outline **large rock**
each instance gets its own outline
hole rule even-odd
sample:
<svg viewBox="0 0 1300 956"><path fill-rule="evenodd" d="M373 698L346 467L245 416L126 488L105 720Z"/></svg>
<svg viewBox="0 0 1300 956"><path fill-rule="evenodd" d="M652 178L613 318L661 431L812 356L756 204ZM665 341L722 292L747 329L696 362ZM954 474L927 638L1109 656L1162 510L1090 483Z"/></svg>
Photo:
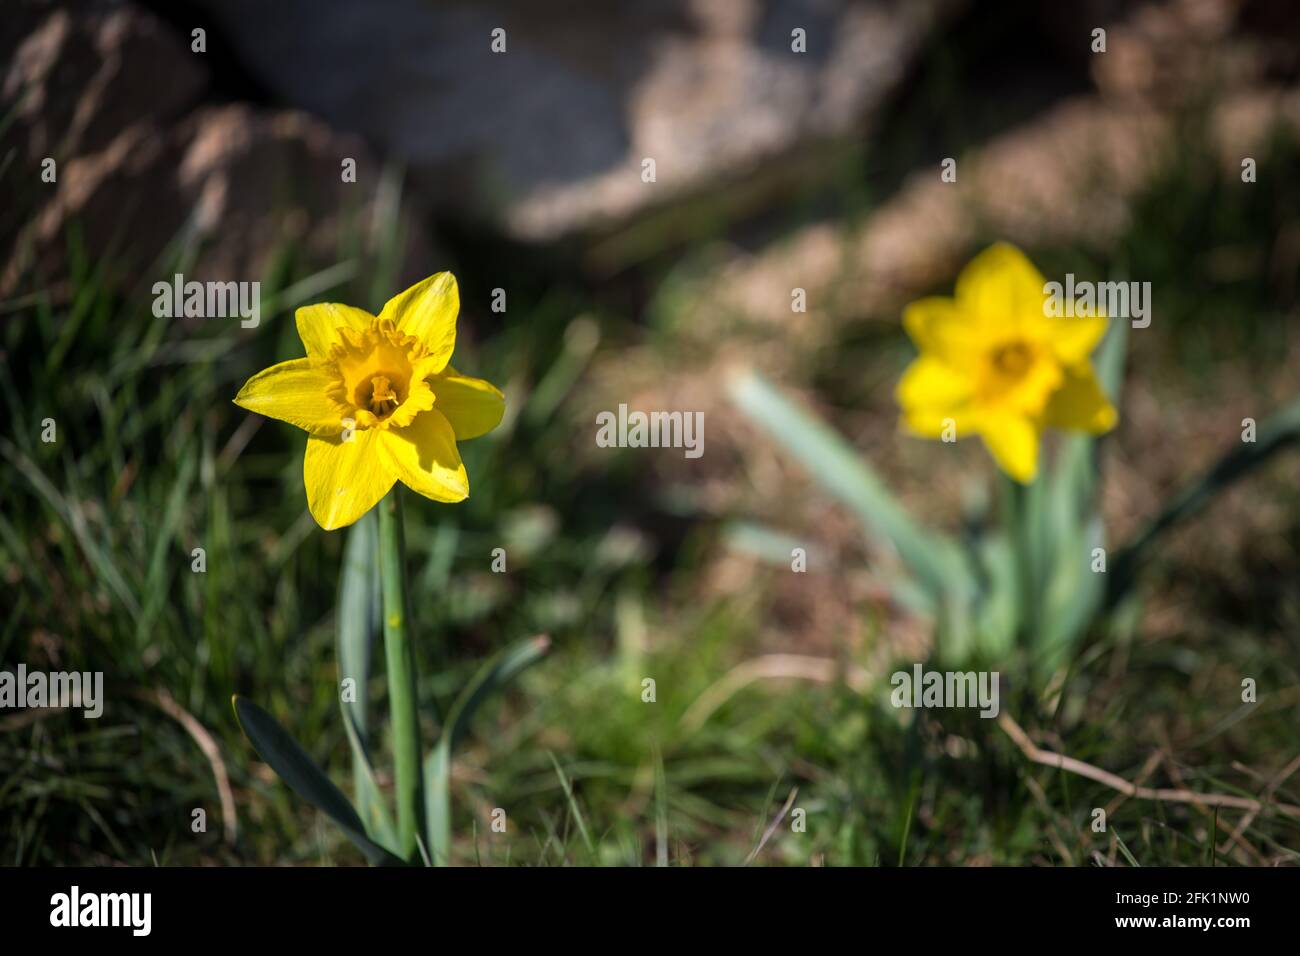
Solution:
<svg viewBox="0 0 1300 956"><path fill-rule="evenodd" d="M47 157L60 161L104 150L125 127L138 122L167 123L197 101L207 82L205 67L171 32L154 18L125 3L73 3L56 5L44 0L26 0L5 11L0 41L0 98L5 114L13 110L13 128L6 136L7 144L17 145L21 159L34 164Z"/></svg>
<svg viewBox="0 0 1300 956"><path fill-rule="evenodd" d="M0 35L0 49L8 63L0 87L0 116L12 111L14 121L0 139L0 158L9 156L5 187L16 199L0 223L0 294L8 295L25 286L66 291L68 236L73 229L93 263L112 263L106 277L125 285L156 282L155 269L172 242L182 242L196 257L189 271L197 278L216 281L261 279L276 253L291 242L303 266L325 267L337 261L344 231L365 232L383 195L379 165L357 136L337 133L320 120L301 112L268 109L240 103L211 105L202 98L208 82L203 55L191 52L189 41L131 3L104 0L59 6L38 2L20 4ZM384 214L403 217L406 237L404 278L417 278L436 267L409 210L400 205ZM56 160L57 178L51 184L40 176L45 158ZM342 181L343 158L357 161L356 182Z"/></svg>
<svg viewBox="0 0 1300 956"><path fill-rule="evenodd" d="M506 0L456 4L390 0L381 8L348 0L202 0L251 72L288 104L308 109L340 128L358 131L409 163L430 205L498 226L516 238L542 240L618 222L643 209L715 187L798 151L809 142L850 133L872 116L901 81L918 48L955 0L658 0L570 0L564 4ZM792 52L793 30L806 31L806 53ZM656 183L642 182L642 162L655 159ZM494 29L505 29L506 52L492 52Z"/></svg>

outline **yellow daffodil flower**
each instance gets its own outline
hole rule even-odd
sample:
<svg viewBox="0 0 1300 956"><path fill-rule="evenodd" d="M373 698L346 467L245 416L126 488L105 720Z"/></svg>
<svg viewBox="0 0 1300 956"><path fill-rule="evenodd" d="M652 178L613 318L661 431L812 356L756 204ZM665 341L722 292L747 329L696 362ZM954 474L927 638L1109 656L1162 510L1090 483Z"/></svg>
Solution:
<svg viewBox="0 0 1300 956"><path fill-rule="evenodd" d="M980 253L959 273L953 298L929 297L910 304L904 312L904 327L920 351L895 390L905 428L924 438L979 436L1001 469L1020 483L1032 482L1037 472L1041 431L1047 426L1099 434L1113 428L1118 415L1098 385L1089 357L1105 333L1107 319L1102 316L1053 318L1046 309L1045 279L1020 250L1001 242Z"/></svg>
<svg viewBox="0 0 1300 956"><path fill-rule="evenodd" d="M320 526L328 531L350 525L374 506L398 480L428 499L453 503L469 496L468 478L456 444L495 429L504 414L504 396L488 381L461 375L448 363L454 350L459 299L456 279L446 271L430 277L389 300L377 317L352 306L324 302L299 308L294 317L307 357L283 362L252 376L233 401L243 408L296 425L309 433L304 462L304 478L310 511Z"/></svg>

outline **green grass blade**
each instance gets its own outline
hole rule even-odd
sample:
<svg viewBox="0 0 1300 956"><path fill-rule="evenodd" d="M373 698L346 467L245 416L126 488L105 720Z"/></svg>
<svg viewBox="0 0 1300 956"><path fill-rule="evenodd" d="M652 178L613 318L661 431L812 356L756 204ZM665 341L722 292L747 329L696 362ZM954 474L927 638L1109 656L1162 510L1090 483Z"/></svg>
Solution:
<svg viewBox="0 0 1300 956"><path fill-rule="evenodd" d="M26 478L33 488L71 531L89 564L135 620L139 619L142 608L108 552L92 534L80 506L66 498L55 484L48 479L38 466L6 439L0 437L0 455L7 459Z"/></svg>
<svg viewBox="0 0 1300 956"><path fill-rule="evenodd" d="M146 645L159 611L173 590L168 585L169 571L179 559L189 564L189 555L177 556L172 549L177 527L183 510L186 505L197 461L195 455L185 454L167 502L154 544L144 589L145 601L137 626L137 644L142 647Z"/></svg>
<svg viewBox="0 0 1300 956"><path fill-rule="evenodd" d="M1130 851L1125 842L1119 834L1115 833L1115 839L1119 850L1131 867L1140 868L1141 865Z"/></svg>
<svg viewBox="0 0 1300 956"><path fill-rule="evenodd" d="M653 750L654 773L654 794L656 825L656 867L667 867L669 862L667 788L665 771L661 752L657 746Z"/></svg>
<svg viewBox="0 0 1300 956"><path fill-rule="evenodd" d="M596 854L595 846L586 823L585 818L578 803L570 782L553 753L548 750L548 755L552 763L562 788L572 816L581 836L589 856L594 859Z"/></svg>

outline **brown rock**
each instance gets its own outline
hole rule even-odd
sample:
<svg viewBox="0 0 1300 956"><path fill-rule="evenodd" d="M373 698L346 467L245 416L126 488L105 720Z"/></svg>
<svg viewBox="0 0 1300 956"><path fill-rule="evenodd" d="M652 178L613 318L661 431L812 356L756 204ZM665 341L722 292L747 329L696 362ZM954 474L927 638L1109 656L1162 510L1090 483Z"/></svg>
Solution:
<svg viewBox="0 0 1300 956"><path fill-rule="evenodd" d="M517 239L542 240L602 227L702 190L723 186L804 149L810 141L852 134L871 118L894 90L924 40L957 0L886 2L779 0L666 0L652 5L630 0L572 0L559 4L496 0L467 5L435 5L422 0L390 0L381 17L351 0L208 0L211 11L263 83L292 105L311 110L340 128L358 131L411 165L416 183L431 206L498 225ZM506 30L506 53L493 53L490 45L494 28ZM806 53L791 51L794 29L806 30ZM655 160L656 182L642 182L642 162Z"/></svg>
<svg viewBox="0 0 1300 956"><path fill-rule="evenodd" d="M139 122L166 123L197 102L207 81L202 61L153 16L123 2L54 8L46 4L27 4L19 7L30 31L18 39L0 89L0 99L5 109L16 108L15 138L22 140L21 157L35 167L46 156L59 160L101 151L128 125Z"/></svg>
<svg viewBox="0 0 1300 956"><path fill-rule="evenodd" d="M290 241L305 263L324 266L338 260L343 229L363 229L374 219L381 178L379 164L356 137L341 136L308 115L241 105L202 107L197 102L206 82L200 56L190 52L188 41L129 3L108 2L57 9L45 3L24 3L0 40L14 52L0 89L16 116L3 145L18 157L6 174L27 214L0 220L0 248L7 251L0 277L0 294L10 295L24 284L66 283L68 235L74 228L92 263L109 265L106 277L128 284L160 278L143 272L161 262L170 244L179 240L197 255L191 270L204 280L259 280L277 250ZM425 244L408 227L408 278L434 270ZM47 156L57 159L57 181L41 182L41 160ZM345 157L358 162L357 183L343 183L340 166ZM392 213L410 219L409 209L401 207Z"/></svg>

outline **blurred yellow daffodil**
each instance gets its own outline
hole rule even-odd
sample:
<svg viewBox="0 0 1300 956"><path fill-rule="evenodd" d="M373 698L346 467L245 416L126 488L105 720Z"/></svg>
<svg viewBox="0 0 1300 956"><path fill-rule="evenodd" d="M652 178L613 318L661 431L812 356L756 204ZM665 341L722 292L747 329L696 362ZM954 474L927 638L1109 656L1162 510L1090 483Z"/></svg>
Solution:
<svg viewBox="0 0 1300 956"><path fill-rule="evenodd" d="M468 477L455 443L482 435L499 425L504 411L503 393L487 381L461 375L448 363L454 350L459 299L456 278L445 272L431 276L389 300L377 317L352 306L324 302L296 310L296 327L308 355L283 362L252 376L233 401L244 408L294 425L310 433L303 464L309 511L321 527L330 531L351 524L373 507L398 480L428 499L453 503L469 496Z"/></svg>
<svg viewBox="0 0 1300 956"><path fill-rule="evenodd" d="M1019 249L1001 242L980 253L959 273L953 298L929 297L910 304L904 312L904 326L921 353L903 375L896 392L905 427L921 437L953 439L978 434L1001 469L1020 483L1032 482L1037 472L1041 431L1048 426L1100 434L1114 427L1118 415L1099 386L1089 358L1106 331L1104 316L1049 318L1044 278Z"/></svg>

